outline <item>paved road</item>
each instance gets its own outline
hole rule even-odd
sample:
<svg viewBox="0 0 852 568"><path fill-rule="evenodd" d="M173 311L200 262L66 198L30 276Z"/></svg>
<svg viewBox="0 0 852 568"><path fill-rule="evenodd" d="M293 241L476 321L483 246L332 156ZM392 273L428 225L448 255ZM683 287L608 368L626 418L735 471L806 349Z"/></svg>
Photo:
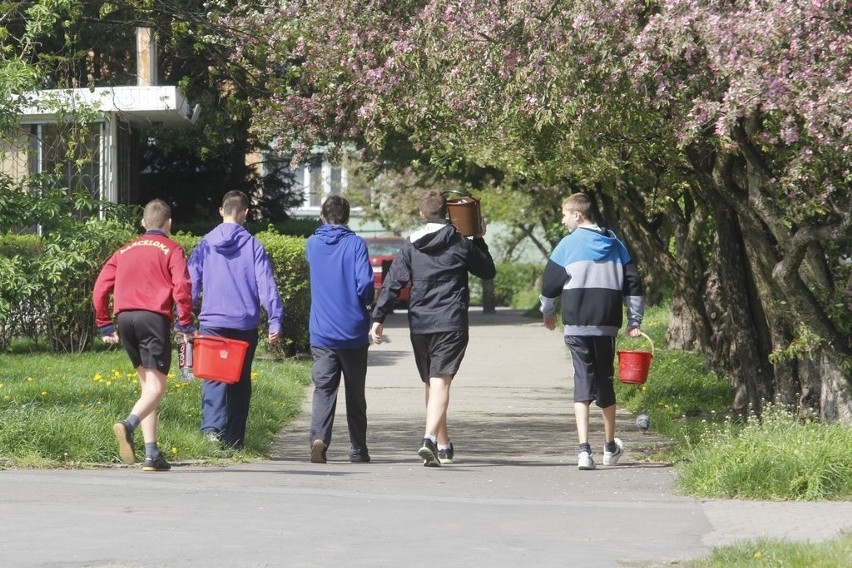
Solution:
<svg viewBox="0 0 852 568"><path fill-rule="evenodd" d="M450 427L457 454L456 464L440 468L423 468L416 454L423 427L423 393L411 356L404 313L392 316L386 325L387 343L371 348L368 394L372 464L349 464L342 397L328 464L309 464L307 411L283 433L273 449L272 460L221 468L177 467L167 474L144 474L133 467L83 471L0 471L0 565L20 567L98 567L353 566L357 567L482 566L658 566L707 554L712 546L761 537L820 541L852 528L852 503L787 503L698 500L677 494L671 464L636 461L642 450L666 440L636 432L631 414L618 413L619 433L628 451L618 466L578 472L572 415L570 368L559 334L512 312L502 311L491 316L472 311L471 345L452 392ZM592 443L600 457L602 425L594 422Z"/></svg>

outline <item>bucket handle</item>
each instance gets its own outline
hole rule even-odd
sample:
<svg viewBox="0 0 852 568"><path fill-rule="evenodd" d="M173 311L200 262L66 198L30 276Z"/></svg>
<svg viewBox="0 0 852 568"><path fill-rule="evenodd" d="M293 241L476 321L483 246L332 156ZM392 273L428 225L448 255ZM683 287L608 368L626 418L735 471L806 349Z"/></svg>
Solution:
<svg viewBox="0 0 852 568"><path fill-rule="evenodd" d="M450 203L454 203L449 199L458 200L462 200L466 198L470 199L474 201L478 201L481 199L468 192L456 190L445 190L443 193L445 198L447 198ZM460 197L451 197L447 194L455 194Z"/></svg>
<svg viewBox="0 0 852 568"><path fill-rule="evenodd" d="M651 354L653 358L654 352L654 346L653 342L649 336L640 330L639 334L646 339L647 339L650 344L651 348Z"/></svg>

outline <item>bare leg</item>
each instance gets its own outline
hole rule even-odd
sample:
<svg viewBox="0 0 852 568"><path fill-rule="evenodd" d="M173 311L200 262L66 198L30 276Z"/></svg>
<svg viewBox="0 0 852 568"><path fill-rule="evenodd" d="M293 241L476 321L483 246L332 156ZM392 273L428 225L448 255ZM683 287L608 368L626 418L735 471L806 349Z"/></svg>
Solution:
<svg viewBox="0 0 852 568"><path fill-rule="evenodd" d="M428 389L428 398L426 414L426 425L425 434L437 437L441 430L443 423L443 433L446 437L446 417L449 401L449 390L452 377L445 376L443 377L431 377Z"/></svg>
<svg viewBox="0 0 852 568"><path fill-rule="evenodd" d="M143 437L146 443L157 442L157 408L165 394L166 376L162 373L154 369L146 369L140 366L137 370L141 391L140 397L134 405L131 413L140 418Z"/></svg>
<svg viewBox="0 0 852 568"><path fill-rule="evenodd" d="M605 438L606 443L614 441L615 433L616 405L614 404L602 409L604 422Z"/></svg>
<svg viewBox="0 0 852 568"><path fill-rule="evenodd" d="M589 410L590 402L575 402L574 404L576 427L579 444L588 443L589 415Z"/></svg>

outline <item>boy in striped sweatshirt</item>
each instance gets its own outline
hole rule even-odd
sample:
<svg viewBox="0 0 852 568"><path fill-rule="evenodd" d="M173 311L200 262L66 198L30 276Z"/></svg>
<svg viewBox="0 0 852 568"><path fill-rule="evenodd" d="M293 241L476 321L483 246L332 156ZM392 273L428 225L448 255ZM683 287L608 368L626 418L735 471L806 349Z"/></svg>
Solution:
<svg viewBox="0 0 852 568"><path fill-rule="evenodd" d="M586 194L576 193L566 198L562 205L563 223L570 232L554 249L544 271L540 300L545 328L552 330L556 327L556 299L561 297L564 340L571 355L574 372L574 402L576 426L579 441L578 456L578 470L595 470L594 456L588 440L590 404L594 401L603 413L605 441L603 456L603 465L616 465L624 452L623 442L615 436L616 399L613 385L615 346L615 338L623 322L622 302L627 308L627 336L638 336L644 311L643 288L637 269L626 248L610 230L600 227L591 220L591 202Z"/></svg>

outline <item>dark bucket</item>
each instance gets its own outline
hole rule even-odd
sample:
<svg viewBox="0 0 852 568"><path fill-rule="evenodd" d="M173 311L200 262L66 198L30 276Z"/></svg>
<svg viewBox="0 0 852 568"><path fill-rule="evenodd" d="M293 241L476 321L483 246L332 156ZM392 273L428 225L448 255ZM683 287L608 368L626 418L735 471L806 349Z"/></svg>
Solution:
<svg viewBox="0 0 852 568"><path fill-rule="evenodd" d="M480 204L479 198L465 193L454 191L448 191L444 194L447 199L447 208L450 221L464 237L478 237L482 235Z"/></svg>
<svg viewBox="0 0 852 568"><path fill-rule="evenodd" d="M618 351L618 361L619 379L621 383L637 385L645 384L647 380L654 349L652 340L645 333L639 333L651 343L651 351Z"/></svg>

